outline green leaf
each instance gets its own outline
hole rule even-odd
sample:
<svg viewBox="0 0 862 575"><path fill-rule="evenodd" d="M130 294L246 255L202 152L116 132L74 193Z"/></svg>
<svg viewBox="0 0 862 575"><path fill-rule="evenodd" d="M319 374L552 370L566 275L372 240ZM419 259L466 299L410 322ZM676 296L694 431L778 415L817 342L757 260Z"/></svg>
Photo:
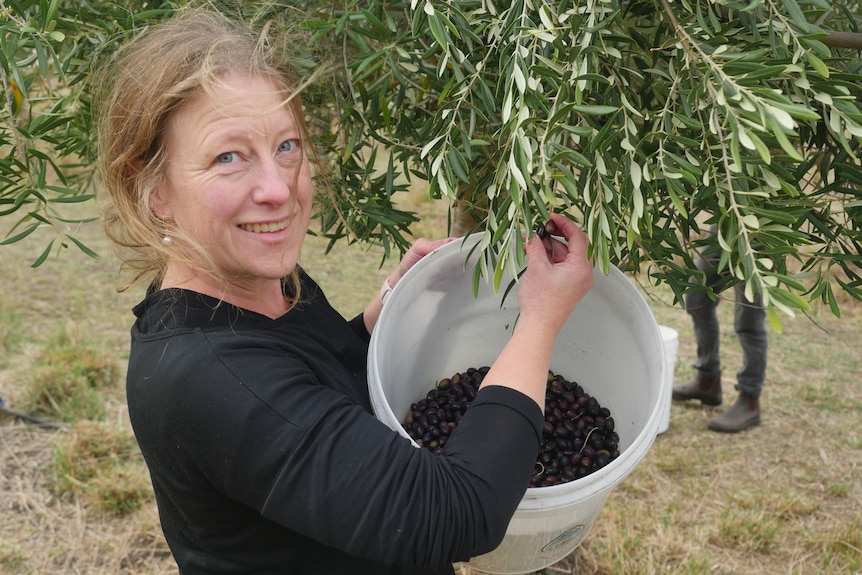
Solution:
<svg viewBox="0 0 862 575"><path fill-rule="evenodd" d="M801 155L795 148L783 131L783 129L774 118L769 118L769 121L772 127L772 133L776 138L780 146L788 156L797 161L804 161L804 159Z"/></svg>
<svg viewBox="0 0 862 575"><path fill-rule="evenodd" d="M828 78L830 75L829 69L823 61L819 58L812 52L808 50L805 54L807 60L817 74L824 78Z"/></svg>
<svg viewBox="0 0 862 575"><path fill-rule="evenodd" d="M450 45L449 37L444 24L441 23L436 14L433 14L428 16L428 22L430 30L437 44L442 48L444 52L448 53ZM425 6L430 6L430 2L426 2Z"/></svg>
<svg viewBox="0 0 862 575"><path fill-rule="evenodd" d="M49 69L48 59L43 46L40 42L38 38L34 38L33 48L35 52L38 59L40 75L47 78L50 72Z"/></svg>
<svg viewBox="0 0 862 575"><path fill-rule="evenodd" d="M765 65L757 63L753 66L751 70L743 73L741 77L748 81L777 78L786 70L786 66L782 64L776 65Z"/></svg>
<svg viewBox="0 0 862 575"><path fill-rule="evenodd" d="M37 222L32 224L26 228L21 232L0 242L0 245L8 245L19 241L25 238L31 234L41 225Z"/></svg>
<svg viewBox="0 0 862 575"><path fill-rule="evenodd" d="M841 317L839 306L831 285L825 283L826 287L826 295L830 309L835 317Z"/></svg>
<svg viewBox="0 0 862 575"><path fill-rule="evenodd" d="M467 163L465 158L457 148L451 147L448 155L449 163L458 179L465 183L469 183L470 179L467 173Z"/></svg>
<svg viewBox="0 0 862 575"><path fill-rule="evenodd" d="M694 118L683 114L679 114L675 112L671 112L672 117L684 125L688 128L693 130L702 131L704 128L703 124L699 122Z"/></svg>
<svg viewBox="0 0 862 575"><path fill-rule="evenodd" d="M54 240L51 240L34 262L31 265L32 268L36 268L42 265L49 255L52 249L54 244Z"/></svg>
<svg viewBox="0 0 862 575"><path fill-rule="evenodd" d="M664 181L667 187L667 191L670 197L675 210L685 219L689 217L687 209L680 199L680 195L683 191L682 188L673 180L669 179Z"/></svg>
<svg viewBox="0 0 862 575"><path fill-rule="evenodd" d="M812 121L821 121L821 115L815 111L805 106L777 101L772 101L771 104L785 111L793 117L797 119Z"/></svg>
<svg viewBox="0 0 862 575"><path fill-rule="evenodd" d="M495 292L498 291L502 282L502 278L505 272L505 258L501 257L496 263L494 272L493 281L493 288Z"/></svg>
<svg viewBox="0 0 862 575"><path fill-rule="evenodd" d="M775 332L779 334L783 332L783 327L781 319L774 307L775 306L768 305L766 311L772 328Z"/></svg>
<svg viewBox="0 0 862 575"><path fill-rule="evenodd" d="M798 295L782 289L773 289L769 292L771 298L775 301L781 303L794 310L809 311L810 307L807 301Z"/></svg>
<svg viewBox="0 0 862 575"><path fill-rule="evenodd" d="M600 116L612 114L618 111L618 107L602 105L585 105L573 104L572 107L573 110L582 114L587 115Z"/></svg>
<svg viewBox="0 0 862 575"><path fill-rule="evenodd" d="M771 163L772 157L771 153L769 149L761 139L753 132L749 132L748 135L750 139L754 145L756 150L765 164L769 165Z"/></svg>
<svg viewBox="0 0 862 575"><path fill-rule="evenodd" d="M781 4L788 12L793 23L798 27L805 32L809 31L811 27L804 15L796 0L782 0Z"/></svg>

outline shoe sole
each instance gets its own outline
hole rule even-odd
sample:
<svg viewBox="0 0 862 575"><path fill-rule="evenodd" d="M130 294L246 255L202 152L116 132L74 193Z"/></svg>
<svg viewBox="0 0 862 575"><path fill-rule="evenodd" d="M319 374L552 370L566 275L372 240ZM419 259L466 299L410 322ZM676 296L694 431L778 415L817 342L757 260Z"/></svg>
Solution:
<svg viewBox="0 0 862 575"><path fill-rule="evenodd" d="M699 396L688 396L672 395L672 401L679 401L698 400L703 404L709 406L718 406L722 404L722 399L718 399L706 398Z"/></svg>
<svg viewBox="0 0 862 575"><path fill-rule="evenodd" d="M759 418L758 418L750 422L749 422L742 426L737 428L726 428L718 425L714 425L711 421L708 425L708 428L713 431L724 433L737 433L753 427L757 426L761 423Z"/></svg>

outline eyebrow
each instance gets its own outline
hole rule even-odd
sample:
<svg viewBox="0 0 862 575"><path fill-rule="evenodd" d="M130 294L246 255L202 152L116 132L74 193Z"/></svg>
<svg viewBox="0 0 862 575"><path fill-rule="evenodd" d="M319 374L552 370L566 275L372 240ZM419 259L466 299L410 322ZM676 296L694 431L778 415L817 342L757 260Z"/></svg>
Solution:
<svg viewBox="0 0 862 575"><path fill-rule="evenodd" d="M207 147L220 148L226 145L241 141L246 141L250 139L249 129L244 129L229 128L227 129L217 129L204 135L200 142L201 147Z"/></svg>
<svg viewBox="0 0 862 575"><path fill-rule="evenodd" d="M223 128L216 128L211 132L204 135L200 142L201 147L209 147L218 148L238 142L244 142L250 140L255 133L254 129L249 127L231 126ZM302 135L301 131L295 123L291 121L291 124L278 129L273 132L274 137L289 139L301 139Z"/></svg>

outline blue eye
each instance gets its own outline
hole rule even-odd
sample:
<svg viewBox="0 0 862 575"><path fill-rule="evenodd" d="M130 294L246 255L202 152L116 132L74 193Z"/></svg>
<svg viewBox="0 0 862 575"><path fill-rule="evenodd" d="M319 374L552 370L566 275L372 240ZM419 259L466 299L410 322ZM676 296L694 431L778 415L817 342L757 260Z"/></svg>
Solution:
<svg viewBox="0 0 862 575"><path fill-rule="evenodd" d="M280 144L277 151L280 153L285 152L289 152L295 150L299 145L299 141L295 139L287 140Z"/></svg>
<svg viewBox="0 0 862 575"><path fill-rule="evenodd" d="M231 163L237 159L238 154L235 152L224 152L226 153L219 154L216 159L216 162L222 164L227 164Z"/></svg>

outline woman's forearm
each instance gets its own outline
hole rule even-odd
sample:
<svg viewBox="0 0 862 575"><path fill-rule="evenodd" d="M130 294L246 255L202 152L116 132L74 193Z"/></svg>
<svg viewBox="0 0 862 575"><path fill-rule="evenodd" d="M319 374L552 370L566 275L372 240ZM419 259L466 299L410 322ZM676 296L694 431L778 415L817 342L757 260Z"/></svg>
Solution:
<svg viewBox="0 0 862 575"><path fill-rule="evenodd" d="M556 334L544 328L542 323L519 318L512 336L483 380L482 386L498 385L515 389L528 396L543 410L548 371Z"/></svg>

